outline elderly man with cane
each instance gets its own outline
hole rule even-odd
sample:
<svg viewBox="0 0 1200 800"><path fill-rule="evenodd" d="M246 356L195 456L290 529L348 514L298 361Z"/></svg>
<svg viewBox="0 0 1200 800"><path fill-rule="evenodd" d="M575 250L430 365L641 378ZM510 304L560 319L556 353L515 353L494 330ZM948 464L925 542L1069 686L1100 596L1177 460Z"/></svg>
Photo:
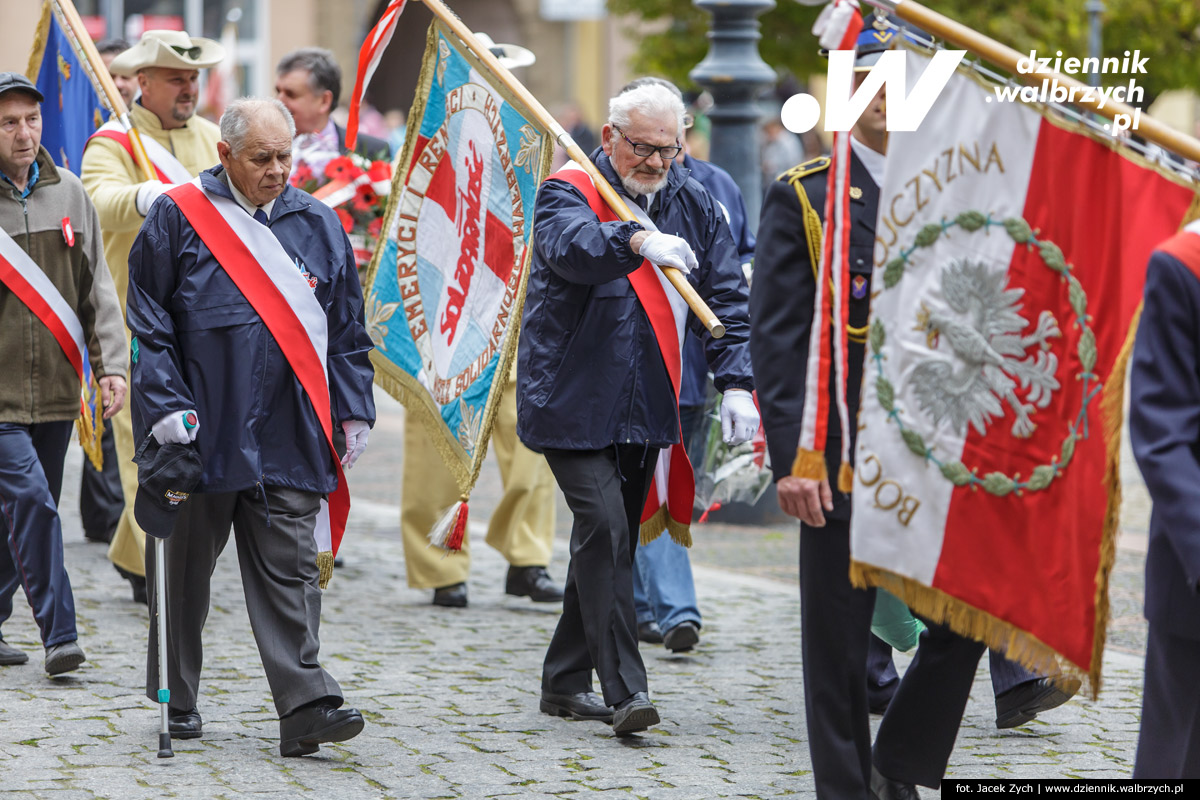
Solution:
<svg viewBox="0 0 1200 800"><path fill-rule="evenodd" d="M131 251L127 322L134 339L134 430L139 443L151 436L161 444L194 442L204 469L195 491L178 512L162 566L148 558L148 575L166 569L171 733L179 738L201 736L202 722L197 706L202 658L201 633L208 610L211 574L232 527L252 626L280 720L281 755L315 754L321 743L344 741L358 734L365 723L357 710L344 708L339 684L318 662L321 597L314 532L330 521L321 504L342 497L344 474L364 450L375 415L368 337L352 249L333 211L287 184L294 129L289 111L277 100L241 99L230 105L221 120L220 166L207 170L195 181L171 189L153 205ZM152 629L146 696L157 699L156 631Z"/></svg>

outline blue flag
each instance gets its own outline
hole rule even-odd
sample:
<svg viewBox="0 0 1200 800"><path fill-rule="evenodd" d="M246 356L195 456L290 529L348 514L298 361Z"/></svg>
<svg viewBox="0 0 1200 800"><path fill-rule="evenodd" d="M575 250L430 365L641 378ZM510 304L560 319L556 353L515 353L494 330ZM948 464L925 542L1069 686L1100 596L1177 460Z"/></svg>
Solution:
<svg viewBox="0 0 1200 800"><path fill-rule="evenodd" d="M80 61L67 34L47 0L35 42L44 42L39 56L36 43L31 61L30 78L36 73L36 85L45 97L42 107L43 122L42 143L57 165L79 174L83 151L88 139L108 117L107 109L97 92L84 65Z"/></svg>

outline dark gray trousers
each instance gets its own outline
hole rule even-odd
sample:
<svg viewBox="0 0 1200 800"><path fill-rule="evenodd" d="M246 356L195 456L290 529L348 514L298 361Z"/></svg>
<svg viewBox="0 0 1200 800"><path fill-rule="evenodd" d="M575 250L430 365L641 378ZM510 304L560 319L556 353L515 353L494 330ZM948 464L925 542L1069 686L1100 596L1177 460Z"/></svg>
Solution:
<svg viewBox="0 0 1200 800"><path fill-rule="evenodd" d="M596 672L606 704L615 705L635 693L647 691L646 671L638 649L636 617L633 598L633 560L638 540L641 514L653 475L659 449L633 445L620 445L602 450L576 451L546 449L544 454L572 512L571 555L564 594L563 611L544 660L542 688L552 693L568 694L592 691L592 670Z"/></svg>
<svg viewBox="0 0 1200 800"><path fill-rule="evenodd" d="M339 685L318 663L321 599L313 533L322 495L269 485L261 492L255 489L229 493L195 493L181 506L173 532L165 544L168 639L167 658L171 709L181 711L196 707L203 656L201 633L210 607L210 580L218 557L228 541L231 525L234 533L248 614L278 714L281 718L307 703L326 698L339 707L343 697ZM157 625L150 625L146 691L149 698L158 701ZM145 550L151 613L156 607L156 562L151 541Z"/></svg>

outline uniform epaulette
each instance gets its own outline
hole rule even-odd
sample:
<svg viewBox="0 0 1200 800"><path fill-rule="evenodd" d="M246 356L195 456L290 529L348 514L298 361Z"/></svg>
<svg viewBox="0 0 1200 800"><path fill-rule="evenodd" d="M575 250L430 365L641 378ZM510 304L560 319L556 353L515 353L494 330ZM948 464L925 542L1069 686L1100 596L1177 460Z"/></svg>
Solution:
<svg viewBox="0 0 1200 800"><path fill-rule="evenodd" d="M831 160L829 157L821 156L802 163L785 171L778 176L775 180L782 181L790 181L802 178L826 169L830 166Z"/></svg>

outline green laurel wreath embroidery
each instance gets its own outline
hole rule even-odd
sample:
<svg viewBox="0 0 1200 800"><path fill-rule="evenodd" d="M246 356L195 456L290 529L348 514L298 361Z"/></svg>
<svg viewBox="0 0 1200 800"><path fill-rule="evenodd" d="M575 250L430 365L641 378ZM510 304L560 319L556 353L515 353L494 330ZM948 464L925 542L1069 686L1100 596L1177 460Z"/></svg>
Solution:
<svg viewBox="0 0 1200 800"><path fill-rule="evenodd" d="M929 247L948 231L956 226L968 232L1002 227L1013 241L1030 249L1036 248L1044 265L1061 276L1068 285L1068 299L1075 316L1075 323L1082 331L1077 351L1083 370L1075 377L1084 385L1081 407L1074 421L1070 424L1059 453L1050 463L1037 466L1024 481L1019 473L1011 476L997 470L981 476L960 461L944 461L936 457L918 432L905 424L895 401L895 389L884 373L882 348L886 340L884 325L877 318L871 323L868 341L877 374L875 384L877 401L899 428L902 439L911 452L938 467L944 477L957 486L983 490L997 497L1044 490L1067 468L1073 457L1077 441L1088 436L1088 407L1104 387L1093 371L1097 360L1096 340L1087 311L1087 296L1059 247L1050 241L1037 239L1037 232L1022 218L1009 218L999 222L977 211L965 211L953 220L927 224L915 236L914 245L886 264L883 276L885 288L890 289L897 285L911 266L910 258L919 249Z"/></svg>

